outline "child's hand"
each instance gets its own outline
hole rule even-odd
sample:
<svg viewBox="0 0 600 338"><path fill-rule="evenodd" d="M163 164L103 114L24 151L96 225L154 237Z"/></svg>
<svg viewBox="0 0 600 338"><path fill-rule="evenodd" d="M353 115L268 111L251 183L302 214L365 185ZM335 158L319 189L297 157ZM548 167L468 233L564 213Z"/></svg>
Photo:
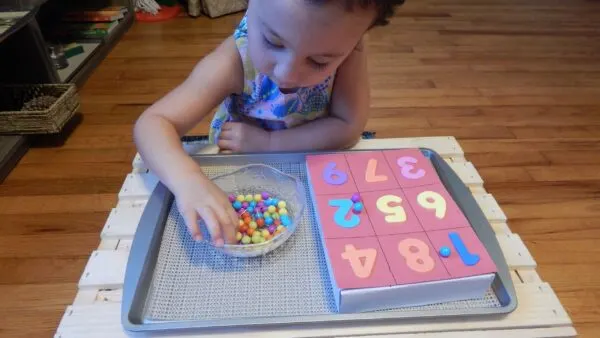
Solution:
<svg viewBox="0 0 600 338"><path fill-rule="evenodd" d="M238 222L238 217L236 213L224 192L216 185L211 181L197 173L181 176L173 189L178 209L184 220L192 237L196 240L201 240L202 236L199 228L198 215L204 220L214 244L220 246L226 243L231 244L235 243L235 230Z"/></svg>
<svg viewBox="0 0 600 338"><path fill-rule="evenodd" d="M219 137L218 146L222 152L255 152L268 151L270 142L270 133L267 131L251 125L241 122L227 122L222 126L222 130Z"/></svg>

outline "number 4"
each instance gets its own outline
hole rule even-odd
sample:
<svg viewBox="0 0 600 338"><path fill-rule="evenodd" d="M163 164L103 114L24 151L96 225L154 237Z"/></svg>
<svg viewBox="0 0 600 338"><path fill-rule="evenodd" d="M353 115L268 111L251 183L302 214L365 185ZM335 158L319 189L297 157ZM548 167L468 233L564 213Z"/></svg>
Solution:
<svg viewBox="0 0 600 338"><path fill-rule="evenodd" d="M357 249L351 244L345 244L345 251L341 254L342 258L349 261L350 265L355 276L362 279L367 278L370 276L374 266L377 254L377 250L372 248L364 249ZM360 259L364 257L364 262Z"/></svg>

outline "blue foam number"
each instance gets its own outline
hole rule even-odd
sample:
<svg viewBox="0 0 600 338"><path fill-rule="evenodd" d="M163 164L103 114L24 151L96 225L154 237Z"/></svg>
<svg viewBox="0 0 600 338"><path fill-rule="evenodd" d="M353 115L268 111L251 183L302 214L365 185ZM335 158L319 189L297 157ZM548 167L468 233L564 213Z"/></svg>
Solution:
<svg viewBox="0 0 600 338"><path fill-rule="evenodd" d="M344 184L347 180L348 178L346 173L335 169L336 165L335 162L329 162L325 168L323 172L323 178L325 182L331 185L340 185Z"/></svg>
<svg viewBox="0 0 600 338"><path fill-rule="evenodd" d="M360 217L356 215L351 213L349 219L345 218L350 212L353 206L353 203L351 199L338 199L329 201L329 206L336 207L338 208L334 214L334 220L336 224L342 227L347 228L352 228L358 226L360 222Z"/></svg>
<svg viewBox="0 0 600 338"><path fill-rule="evenodd" d="M470 253L466 247L462 239L458 233L454 232L450 232L449 237L456 251L465 265L469 266L473 266L477 264L480 260L479 255Z"/></svg>

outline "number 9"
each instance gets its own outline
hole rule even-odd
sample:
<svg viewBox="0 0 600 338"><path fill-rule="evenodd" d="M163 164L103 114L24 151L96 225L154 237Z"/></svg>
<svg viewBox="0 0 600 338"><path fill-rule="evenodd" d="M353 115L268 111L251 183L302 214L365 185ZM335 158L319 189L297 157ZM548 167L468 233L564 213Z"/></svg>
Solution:
<svg viewBox="0 0 600 338"><path fill-rule="evenodd" d="M328 184L335 185L340 185L344 184L347 180L347 174L341 171L336 169L336 163L334 162L329 162L325 168L323 172L323 178Z"/></svg>

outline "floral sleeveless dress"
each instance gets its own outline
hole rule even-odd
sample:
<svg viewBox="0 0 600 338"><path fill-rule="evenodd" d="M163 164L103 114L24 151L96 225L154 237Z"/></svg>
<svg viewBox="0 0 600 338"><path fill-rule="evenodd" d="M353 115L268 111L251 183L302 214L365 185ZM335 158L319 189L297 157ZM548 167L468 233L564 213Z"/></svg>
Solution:
<svg viewBox="0 0 600 338"><path fill-rule="evenodd" d="M244 122L256 125L268 131L290 128L327 115L333 86L334 76L330 77L314 87L302 88L293 93L282 93L276 84L267 76L258 72L253 66L247 52L247 20L245 15L234 32L235 41L243 64L244 74L244 88L242 93L231 95L225 99L216 112L210 125L209 140L212 144L217 142L223 124L229 121Z"/></svg>

